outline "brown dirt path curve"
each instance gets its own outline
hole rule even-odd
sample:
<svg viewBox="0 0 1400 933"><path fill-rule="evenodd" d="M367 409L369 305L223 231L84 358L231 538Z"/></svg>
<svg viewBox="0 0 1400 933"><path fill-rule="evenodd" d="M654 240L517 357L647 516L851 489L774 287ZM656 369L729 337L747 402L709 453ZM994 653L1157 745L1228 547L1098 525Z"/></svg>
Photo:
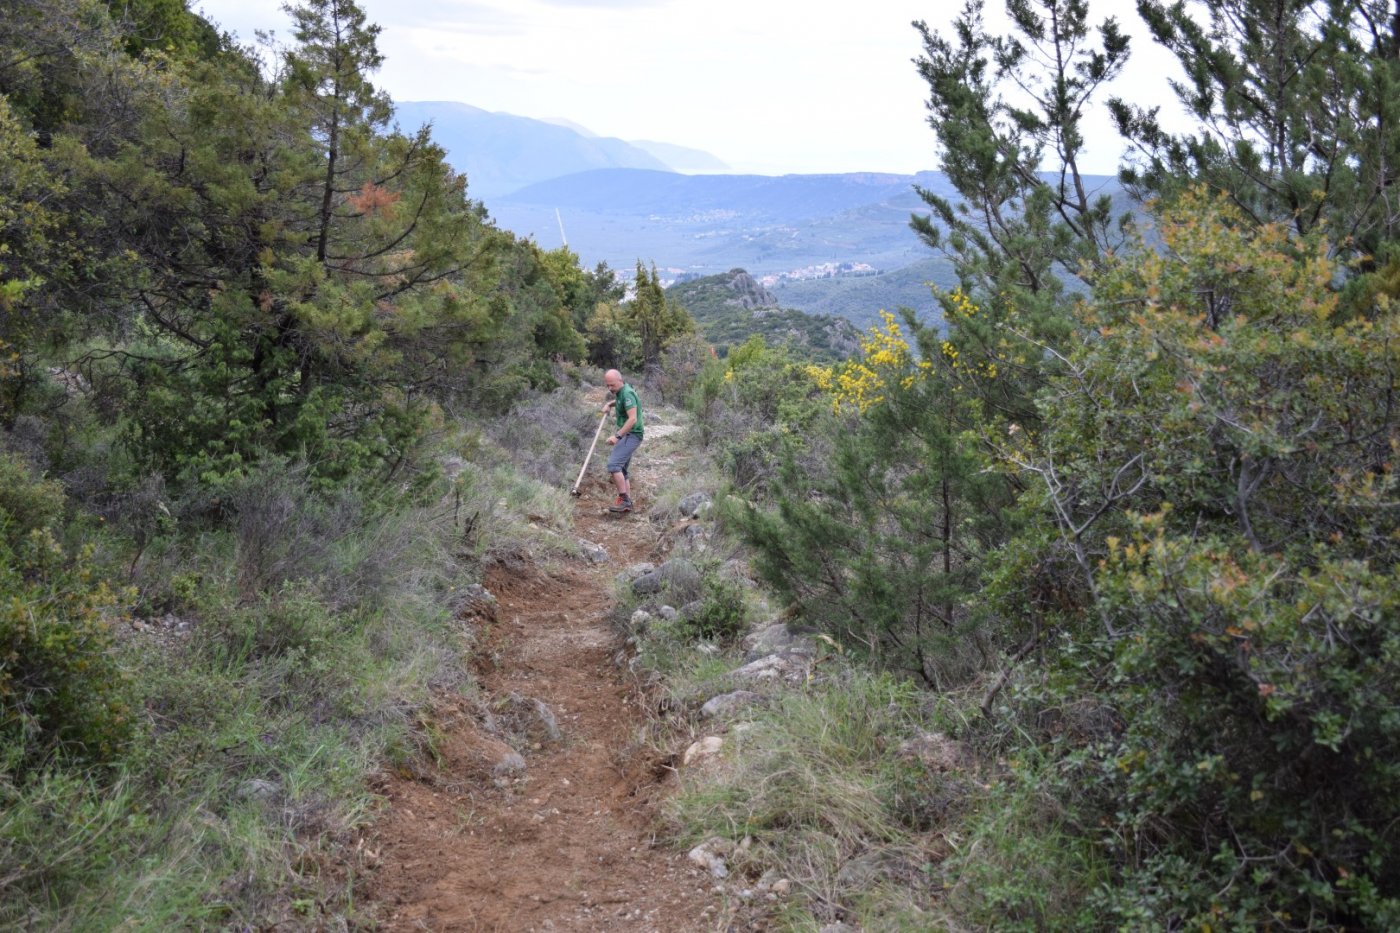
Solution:
<svg viewBox="0 0 1400 933"><path fill-rule="evenodd" d="M388 810L364 841L377 866L364 887L381 929L452 931L703 931L721 926L721 899L710 876L689 863L684 854L655 843L654 810L665 768L632 746L643 717L642 700L617 661L620 647L608 623L613 576L626 564L657 559L657 534L645 515L647 466L642 464L634 492L644 511L619 518L605 512L611 493L595 461L576 508L576 534L607 547L611 560L598 566L578 560L554 569L493 570L485 582L500 604L489 634L494 660L477 675L488 702L514 695L542 700L556 716L562 736L557 742L543 737L525 748L526 770L511 777L493 776L488 763L505 749L481 727L479 712L464 700L439 713L441 768L417 779L398 775L385 779Z"/></svg>

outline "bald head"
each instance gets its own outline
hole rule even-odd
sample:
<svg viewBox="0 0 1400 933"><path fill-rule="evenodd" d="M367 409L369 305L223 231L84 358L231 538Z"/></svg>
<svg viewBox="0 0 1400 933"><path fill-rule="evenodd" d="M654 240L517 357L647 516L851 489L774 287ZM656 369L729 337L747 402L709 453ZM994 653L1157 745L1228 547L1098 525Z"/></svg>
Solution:
<svg viewBox="0 0 1400 933"><path fill-rule="evenodd" d="M604 380L605 384L610 391L615 393L623 386L623 380L619 371L615 369L610 369L605 373Z"/></svg>

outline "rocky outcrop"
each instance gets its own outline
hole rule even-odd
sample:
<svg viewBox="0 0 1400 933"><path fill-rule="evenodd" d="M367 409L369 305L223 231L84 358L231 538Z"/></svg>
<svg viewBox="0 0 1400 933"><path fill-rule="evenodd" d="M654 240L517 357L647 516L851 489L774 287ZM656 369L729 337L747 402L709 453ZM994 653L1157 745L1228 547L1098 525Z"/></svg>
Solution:
<svg viewBox="0 0 1400 933"><path fill-rule="evenodd" d="M728 274L727 288L734 294L726 300L726 304L735 305L751 310L778 307L779 303L775 295L760 284L744 269L733 269Z"/></svg>

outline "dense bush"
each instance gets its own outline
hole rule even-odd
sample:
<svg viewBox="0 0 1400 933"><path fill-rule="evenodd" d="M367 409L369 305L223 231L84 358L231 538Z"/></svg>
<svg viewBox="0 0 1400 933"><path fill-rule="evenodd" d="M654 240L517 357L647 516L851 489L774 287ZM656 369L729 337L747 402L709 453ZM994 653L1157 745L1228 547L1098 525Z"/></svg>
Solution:
<svg viewBox="0 0 1400 933"><path fill-rule="evenodd" d="M702 594L693 608L687 610L678 620L678 629L687 638L732 642L746 631L747 611L743 588L739 584L714 574L704 576L701 584Z"/></svg>
<svg viewBox="0 0 1400 933"><path fill-rule="evenodd" d="M1123 925L1323 926L1355 923L1385 929L1400 921L1400 846L1392 802L1400 797L1400 718L1392 700L1400 684L1400 524L1390 504L1400 424L1390 400L1400 369L1400 318L1386 297L1349 312L1340 307L1325 243L1289 239L1279 228L1249 228L1233 210L1193 197L1161 217L1162 249L1143 249L1112 264L1078 317L1082 340L1041 400L1046 426L1040 437L1005 442L1004 461L1023 478L1044 519L1021 546L1047 560L1058 551L1070 601L1043 614L1060 638L1046 638L1050 675L1025 670L1027 710L1097 707L1100 715L1069 729L1055 716L1070 768L1093 793L1071 798L1081 825L1100 827L1122 873L1097 899ZM1012 604L1036 587L1028 576L1002 592ZM1012 576L1039 563L1032 559L1004 567Z"/></svg>
<svg viewBox="0 0 1400 933"><path fill-rule="evenodd" d="M93 573L90 549L74 550L60 543L64 497L56 482L31 479L25 466L8 455L0 455L0 757L0 773L19 778L56 755L87 762L109 762L131 735L133 719L127 699L125 678L113 660L111 636L105 614L113 608L118 595Z"/></svg>
<svg viewBox="0 0 1400 933"><path fill-rule="evenodd" d="M804 379L818 397L805 404L827 406L827 416L805 418L805 428L791 443L805 446L804 454L789 453L764 486L772 501L732 508L729 516L755 550L755 565L766 581L802 610L803 617L878 664L912 673L932 686L949 687L972 678L997 646L997 633L987 633L974 597L987 566L981 562L1005 528L1006 485L985 470L981 452L963 437L968 409L952 390L957 372L946 358L939 367L919 360L892 316L872 330L862 342L862 356L834 369L807 368ZM734 455L748 448L729 446L731 474L744 476Z"/></svg>

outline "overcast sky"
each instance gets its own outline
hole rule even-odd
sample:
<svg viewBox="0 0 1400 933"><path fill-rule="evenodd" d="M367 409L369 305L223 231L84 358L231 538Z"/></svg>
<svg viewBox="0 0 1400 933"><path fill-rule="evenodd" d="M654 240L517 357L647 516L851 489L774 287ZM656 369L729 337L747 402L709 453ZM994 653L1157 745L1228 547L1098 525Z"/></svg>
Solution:
<svg viewBox="0 0 1400 933"><path fill-rule="evenodd" d="M360 0L369 18L382 27L379 46L386 60L375 81L396 100L454 100L489 110L543 119L563 118L604 136L665 142L708 151L737 171L767 174L871 171L908 173L937 167L937 141L925 122L927 89L911 61L921 53L920 37L910 24L920 18L939 30L953 20L961 0L863 0L849 3L771 0ZM286 42L290 25L279 0L192 0L192 5L225 29L250 42L256 29L272 29ZM1087 125L1089 172L1114 173L1122 148L1105 119ZM1135 70L1119 83L1141 89L1149 81L1159 87L1167 65L1146 38L1138 38ZM1119 14L1126 27L1140 33L1130 7ZM1120 4L1098 4L1105 11Z"/></svg>

